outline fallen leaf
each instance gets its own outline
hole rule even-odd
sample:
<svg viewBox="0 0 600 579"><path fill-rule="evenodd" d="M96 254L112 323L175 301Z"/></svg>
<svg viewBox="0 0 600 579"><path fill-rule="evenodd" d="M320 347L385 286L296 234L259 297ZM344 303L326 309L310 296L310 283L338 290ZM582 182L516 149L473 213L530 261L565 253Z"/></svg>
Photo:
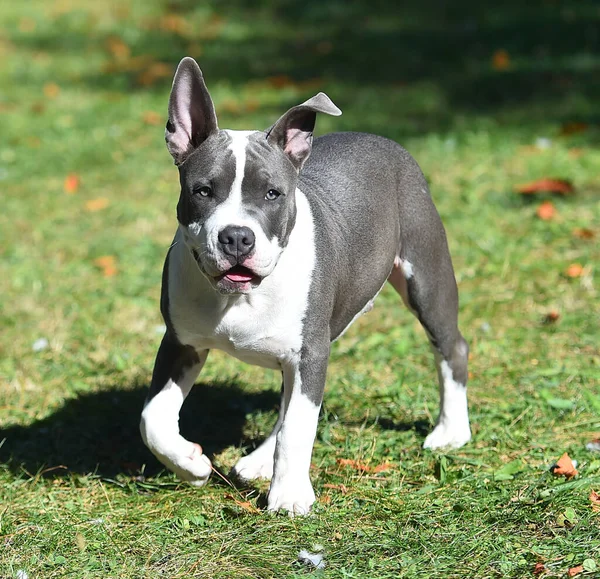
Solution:
<svg viewBox="0 0 600 579"><path fill-rule="evenodd" d="M567 574L569 577L573 577L583 572L584 570L583 565L578 565L580 566L573 567L568 569Z"/></svg>
<svg viewBox="0 0 600 579"><path fill-rule="evenodd" d="M171 77L172 73L172 66L162 62L151 62L137 77L137 83L142 86L150 86L162 79Z"/></svg>
<svg viewBox="0 0 600 579"><path fill-rule="evenodd" d="M589 497L589 499L592 505L592 510L595 512L600 512L600 495L597 491L591 490Z"/></svg>
<svg viewBox="0 0 600 579"><path fill-rule="evenodd" d="M346 466L362 472L367 472L371 469L369 466L359 461L354 459L338 458L337 463L342 466Z"/></svg>
<svg viewBox="0 0 600 579"><path fill-rule="evenodd" d="M494 52L492 56L492 67L496 70L500 71L507 70L510 66L510 57L507 51L503 49L499 49Z"/></svg>
<svg viewBox="0 0 600 579"><path fill-rule="evenodd" d="M569 157L573 158L577 158L581 157L584 153L583 149L578 147L574 147L574 148L569 149L568 153Z"/></svg>
<svg viewBox="0 0 600 579"><path fill-rule="evenodd" d="M32 32L34 31L36 27L36 23L33 19L25 17L19 21L19 31L25 33Z"/></svg>
<svg viewBox="0 0 600 579"><path fill-rule="evenodd" d="M543 324L551 324L557 322L560 317L560 313L555 310L550 310L544 317L542 321Z"/></svg>
<svg viewBox="0 0 600 579"><path fill-rule="evenodd" d="M320 503L325 504L330 504L332 500L331 496L328 494L323 494L318 499Z"/></svg>
<svg viewBox="0 0 600 579"><path fill-rule="evenodd" d="M295 86L295 81L290 77L286 75L279 75L277 76L273 76L268 78L268 82L272 87L277 88L283 88Z"/></svg>
<svg viewBox="0 0 600 579"><path fill-rule="evenodd" d="M87 201L85 205L86 210L90 212L96 212L106 208L110 203L107 198L98 198L91 200Z"/></svg>
<svg viewBox="0 0 600 579"><path fill-rule="evenodd" d="M565 273L568 277L573 278L581 277L583 273L584 269L582 265L578 263L574 263L570 265L569 265L567 269L566 268Z"/></svg>
<svg viewBox="0 0 600 579"><path fill-rule="evenodd" d="M377 473L389 470L394 466L389 463L383 463L372 468L371 470L373 473Z"/></svg>
<svg viewBox="0 0 600 579"><path fill-rule="evenodd" d="M563 124L560 131L560 136L566 136L583 132L588 129L588 124L583 122L568 122Z"/></svg>
<svg viewBox="0 0 600 579"><path fill-rule="evenodd" d="M64 189L65 193L70 194L75 194L79 187L80 183L80 179L77 174L71 173L65 178L64 185Z"/></svg>
<svg viewBox="0 0 600 579"><path fill-rule="evenodd" d="M533 570L533 574L535 575L539 575L545 571L546 569L545 565L543 563L539 562L537 562Z"/></svg>
<svg viewBox="0 0 600 579"><path fill-rule="evenodd" d="M595 231L587 228L575 228L572 233L574 237L576 237L582 239L589 240L594 239L596 235Z"/></svg>
<svg viewBox="0 0 600 579"><path fill-rule="evenodd" d="M49 82L44 85L43 89L44 95L48 98L52 99L56 98L59 94L60 92L60 88L57 84L53 82Z"/></svg>
<svg viewBox="0 0 600 579"><path fill-rule="evenodd" d="M574 191L574 187L570 181L562 179L546 178L542 178L535 181L524 184L518 185L515 188L516 192L522 194L536 194L542 192L547 192L565 195Z"/></svg>
<svg viewBox="0 0 600 579"><path fill-rule="evenodd" d="M145 111L142 115L143 122L149 125L157 125L162 124L162 116L154 111Z"/></svg>
<svg viewBox="0 0 600 579"><path fill-rule="evenodd" d="M575 467L571 459L567 453L564 453L552 468L552 473L556 476L564 476L568 479L572 478L578 474L578 472Z"/></svg>
<svg viewBox="0 0 600 579"><path fill-rule="evenodd" d="M131 55L131 51L128 45L120 38L116 36L110 36L106 41L106 47L108 51L115 60L123 61L128 59Z"/></svg>
<svg viewBox="0 0 600 579"><path fill-rule="evenodd" d="M347 494L348 490L348 488L343 484L337 484L327 483L323 485L325 488L329 488L331 489L338 490L343 494Z"/></svg>
<svg viewBox="0 0 600 579"><path fill-rule="evenodd" d="M105 277L111 277L115 276L117 272L116 261L114 256L110 255L106 255L98 257L94 261L94 265L101 269Z"/></svg>
<svg viewBox="0 0 600 579"><path fill-rule="evenodd" d="M238 506L247 512L253 513L257 513L260 511L248 501L242 501L237 498L233 495L228 493L225 496L226 499L232 500Z"/></svg>
<svg viewBox="0 0 600 579"><path fill-rule="evenodd" d="M551 220L555 217L557 212L555 206L549 201L545 201L541 204L540 204L536 211L537 216L541 219L546 221Z"/></svg>

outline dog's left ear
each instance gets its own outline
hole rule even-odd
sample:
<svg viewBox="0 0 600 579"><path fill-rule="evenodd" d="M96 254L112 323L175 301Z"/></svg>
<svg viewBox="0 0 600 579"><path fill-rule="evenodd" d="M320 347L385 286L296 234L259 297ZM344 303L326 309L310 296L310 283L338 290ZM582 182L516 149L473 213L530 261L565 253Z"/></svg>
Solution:
<svg viewBox="0 0 600 579"><path fill-rule="evenodd" d="M182 59L176 71L170 96L168 114L169 118L166 126L165 137L167 147L177 165L181 164L193 150L199 146L208 136L218 130L217 122L214 105L206 87L202 73L196 61L189 57Z"/></svg>
<svg viewBox="0 0 600 579"><path fill-rule="evenodd" d="M302 104L294 107L287 111L267 132L267 139L271 144L279 146L288 157L299 172L310 154L312 146L313 134L317 112L338 116L342 114L341 110L334 104L326 94L321 92Z"/></svg>

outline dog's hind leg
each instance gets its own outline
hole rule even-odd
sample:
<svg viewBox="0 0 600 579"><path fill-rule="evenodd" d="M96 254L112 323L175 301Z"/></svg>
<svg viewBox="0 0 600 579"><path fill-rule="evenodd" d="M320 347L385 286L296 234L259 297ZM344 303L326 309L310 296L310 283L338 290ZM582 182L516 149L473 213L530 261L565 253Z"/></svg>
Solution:
<svg viewBox="0 0 600 579"><path fill-rule="evenodd" d="M182 405L203 366L209 350L198 353L191 347L181 345L167 333L163 339L157 354L150 390L141 417L140 430L145 444L160 461L182 479L198 487L206 483L212 471L211 461L203 454L201 446L182 437L179 431L179 413Z"/></svg>
<svg viewBox="0 0 600 579"><path fill-rule="evenodd" d="M424 448L461 447L471 439L466 391L468 354L468 345L460 333L457 325L458 305L458 294L451 261L444 233L442 229L436 231L438 238L434 248L415 248L414 243L403 246L401 254L396 260L389 280L413 314L419 319L429 338L434 353L439 381L440 411L434 430L428 435L424 443Z"/></svg>

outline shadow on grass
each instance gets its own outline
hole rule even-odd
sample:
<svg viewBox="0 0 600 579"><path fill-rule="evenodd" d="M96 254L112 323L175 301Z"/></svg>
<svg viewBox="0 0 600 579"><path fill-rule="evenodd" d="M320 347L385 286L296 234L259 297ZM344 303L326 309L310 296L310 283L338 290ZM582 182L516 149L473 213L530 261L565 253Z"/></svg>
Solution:
<svg viewBox="0 0 600 579"><path fill-rule="evenodd" d="M5 462L15 474L24 472L35 475L41 472L48 476L64 476L70 473L93 474L110 479L120 473L136 474L143 465L147 465L144 472L148 477L164 469L143 444L138 428L140 414L148 388L141 385L126 389L112 389L79 396L66 402L64 406L50 416L29 426L14 426L0 431L0 441L6 439L0 449L0 462ZM219 452L228 447L250 444L254 441L245 437L243 431L247 414L260 410L272 410L279 404L279 393L272 390L255 393L247 393L234 383L219 382L210 384L198 384L192 391L182 409L180 423L182 434L191 440L198 441L209 456Z"/></svg>
<svg viewBox="0 0 600 579"><path fill-rule="evenodd" d="M288 0L276 3L267 0L251 3L235 0L224 5L214 1L170 0L152 21L131 22L107 31L83 28L79 12L63 14L47 32L14 39L36 51L69 52L95 49L106 50L106 64L99 69L94 68L73 82L82 82L99 90L121 91L148 90L167 91L177 62L185 55L197 57L210 82L223 81L237 86L258 81L288 78L296 82L318 80L319 89L326 89L329 83L343 83L352 102L352 86L377 91L425 82L434 87L431 104L420 108L423 116L421 131L445 130L456 116L467 113L496 111L504 107L534 107L537 117L586 118L590 123L599 117L586 106L574 111L573 99L600 100L600 36L597 32L600 16L592 0L569 0L558 5L541 0L525 3L515 0L490 5L472 0L459 3L443 3L436 0L412 0L401 3L378 0L348 2L344 0ZM131 57L126 64L111 61L110 45L120 33L127 39ZM492 61L496 51L505 51L507 65L494 68ZM406 109L394 111L399 116L420 112ZM381 97L374 98L364 107L376 106ZM172 24L182 17L190 26ZM160 62L156 77L147 78ZM368 114L366 122L356 129L368 130Z"/></svg>

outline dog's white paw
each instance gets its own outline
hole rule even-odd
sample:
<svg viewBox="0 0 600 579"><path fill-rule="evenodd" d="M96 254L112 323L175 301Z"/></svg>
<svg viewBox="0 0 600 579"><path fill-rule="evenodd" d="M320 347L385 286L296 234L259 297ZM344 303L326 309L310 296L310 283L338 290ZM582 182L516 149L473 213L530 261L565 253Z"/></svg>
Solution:
<svg viewBox="0 0 600 579"><path fill-rule="evenodd" d="M468 424L458 427L455 425L450 426L441 422L434 429L426 438L422 448L429 449L454 448L460 448L471 440L471 432Z"/></svg>
<svg viewBox="0 0 600 579"><path fill-rule="evenodd" d="M194 486L199 487L204 486L207 482L212 472L212 466L209 458L203 454L201 446L195 443L189 443L189 449L184 453L179 455L172 461L168 459L162 460L181 480L185 481Z"/></svg>
<svg viewBox="0 0 600 579"><path fill-rule="evenodd" d="M280 482L274 480L271 486L268 496L268 511L279 511L283 510L287 511L290 516L303 515L307 515L316 499L312 486L308 477L298 477L295 479L290 476Z"/></svg>
<svg viewBox="0 0 600 579"><path fill-rule="evenodd" d="M232 475L243 481L250 481L258 479L263 479L270 480L273 475L273 465L274 461L273 454L273 449L268 449L264 450L260 447L248 455L240 459L232 469Z"/></svg>

